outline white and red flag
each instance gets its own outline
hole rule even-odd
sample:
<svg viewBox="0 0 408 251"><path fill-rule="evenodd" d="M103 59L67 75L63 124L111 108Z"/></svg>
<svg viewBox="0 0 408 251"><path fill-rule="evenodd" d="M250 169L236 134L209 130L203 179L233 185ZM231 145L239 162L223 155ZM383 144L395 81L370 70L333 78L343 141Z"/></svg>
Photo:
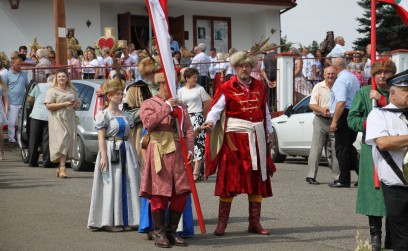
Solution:
<svg viewBox="0 0 408 251"><path fill-rule="evenodd" d="M161 62L164 69L164 74L170 91L173 98L177 98L176 83L176 78L174 64L170 44L170 39L168 21L168 15L166 6L167 4L167 0L146 0L146 4L149 12L152 25L153 28Z"/></svg>
<svg viewBox="0 0 408 251"><path fill-rule="evenodd" d="M408 0L376 0L379 2L389 3L394 5L396 7L396 11L399 16L400 16L404 23L408 26Z"/></svg>

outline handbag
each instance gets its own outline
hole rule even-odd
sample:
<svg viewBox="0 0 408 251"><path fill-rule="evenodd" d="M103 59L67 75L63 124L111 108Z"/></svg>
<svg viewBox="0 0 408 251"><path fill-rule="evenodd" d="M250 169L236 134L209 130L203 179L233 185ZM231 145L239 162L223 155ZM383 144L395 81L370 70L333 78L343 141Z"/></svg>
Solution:
<svg viewBox="0 0 408 251"><path fill-rule="evenodd" d="M111 163L115 164L119 163L119 148L116 147L116 140L114 137L113 141L113 145L111 155Z"/></svg>
<svg viewBox="0 0 408 251"><path fill-rule="evenodd" d="M150 133L148 133L144 135L141 141L141 145L142 149L145 149L146 150L150 142Z"/></svg>

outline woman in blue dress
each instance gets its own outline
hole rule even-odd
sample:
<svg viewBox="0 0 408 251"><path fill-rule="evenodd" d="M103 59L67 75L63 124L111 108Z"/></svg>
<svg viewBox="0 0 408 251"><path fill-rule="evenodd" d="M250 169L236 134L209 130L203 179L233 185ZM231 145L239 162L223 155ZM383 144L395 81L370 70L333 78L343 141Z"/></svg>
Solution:
<svg viewBox="0 0 408 251"><path fill-rule="evenodd" d="M96 119L96 126L98 130L98 137L99 151L95 166L91 203L88 221L88 228L95 229L100 229L108 231L118 231L129 230L135 228L139 225L140 209L139 189L140 185L140 173L138 161L134 146L133 138L130 133L130 129L133 125L133 121L127 113L123 112L119 109L119 105L122 101L125 86L125 82L117 78L112 79L103 84L103 91L109 103L105 110L98 112Z"/></svg>

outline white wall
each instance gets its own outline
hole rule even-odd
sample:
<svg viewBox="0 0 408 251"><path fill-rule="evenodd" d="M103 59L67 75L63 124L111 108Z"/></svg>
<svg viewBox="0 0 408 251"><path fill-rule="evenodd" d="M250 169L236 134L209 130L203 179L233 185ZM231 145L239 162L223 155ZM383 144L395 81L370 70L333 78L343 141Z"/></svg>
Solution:
<svg viewBox="0 0 408 251"><path fill-rule="evenodd" d="M252 26L251 28L253 40L253 44L259 42L263 34L265 38L271 37L268 42L271 43L280 44L280 15L279 11L264 11L251 16L251 22ZM275 29L275 33L271 35L271 28Z"/></svg>
<svg viewBox="0 0 408 251"><path fill-rule="evenodd" d="M28 46L34 40L35 35L42 46L52 45L55 49L55 42L53 0L37 0L35 1L20 1L19 9L15 10L10 9L7 1L0 1L0 22L3 28L0 38L0 50L5 52L9 56L12 51L17 50L20 45L24 45ZM66 27L75 27L75 35L84 49L88 45L92 45L95 40L99 37L101 32L100 19L100 13L98 1L94 0L80 1L82 0L71 0L65 1L66 21ZM88 19L93 23L89 28L85 24Z"/></svg>
<svg viewBox="0 0 408 251"><path fill-rule="evenodd" d="M39 42L42 46L51 45L55 48L53 5L53 0L20 1L20 7L16 10L11 10L7 0L0 0L0 22L3 28L7 27L6 37L3 29L0 39L0 50L9 55L12 51L17 50L20 45L27 45L31 43L36 35ZM117 14L122 13L129 12L134 15L147 15L144 6L144 1L137 4L124 4L106 3L100 4L100 0L65 0L66 20L66 28L75 27L75 36L84 50L89 45L93 46L100 36L104 35L104 27L111 26L116 28L116 38L118 33L117 22ZM197 9L188 9L169 7L169 15L173 17L184 15L184 20L185 30L190 32L190 39L185 41L185 44L188 49L193 49L193 15L203 15L225 17L231 17L231 28L232 46L239 50L247 50L253 45L260 40L262 33L269 37L272 26L278 31L271 37L270 42L279 43L279 11L265 11L254 14L242 14L230 13L223 11L213 11L204 13ZM92 22L89 28L85 24L88 19Z"/></svg>
<svg viewBox="0 0 408 251"><path fill-rule="evenodd" d="M100 5L98 0L65 0L66 22L66 28L75 28L75 36L79 42L83 50L88 46L93 46L94 42L101 36L101 32L102 28L100 22L101 18L100 9ZM86 23L88 19L91 21L91 26L87 27Z"/></svg>

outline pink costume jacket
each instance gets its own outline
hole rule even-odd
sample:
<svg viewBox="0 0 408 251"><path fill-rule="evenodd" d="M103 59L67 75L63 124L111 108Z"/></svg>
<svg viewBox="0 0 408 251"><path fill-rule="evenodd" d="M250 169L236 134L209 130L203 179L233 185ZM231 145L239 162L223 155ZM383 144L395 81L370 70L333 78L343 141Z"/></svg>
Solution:
<svg viewBox="0 0 408 251"><path fill-rule="evenodd" d="M140 189L140 196L149 198L153 195L172 197L173 186L176 194L187 193L191 192L190 186L187 174L184 166L182 154L179 141L175 141L176 150L170 153L163 154L161 160L161 170L156 173L155 160L155 155L158 151L155 151L156 143L151 139L147 149L146 156ZM175 124L176 120L172 118L170 106L158 94L142 103L140 111L140 116L144 126L150 133L159 132L175 132ZM187 110L183 105L184 121L183 125L185 138L188 151L193 152L194 144L194 134Z"/></svg>
<svg viewBox="0 0 408 251"><path fill-rule="evenodd" d="M226 132L226 124L229 118L235 118L252 122L264 122L265 135L267 135L266 122L266 100L265 85L261 82L251 77L251 83L248 90L238 82L235 75L228 81L223 84L218 88L211 105L210 111L217 102L221 94L224 94L226 103L224 110L226 119L225 122L221 119L217 122L216 127L224 124L225 128L219 129L215 128L206 138L206 146L205 150L206 158L206 177L215 173L218 167L215 196L222 196L231 197L243 193L258 195L262 195L262 197L272 197L272 190L270 177L276 169L270 154L269 150L267 150L265 156L260 156L258 145L256 150L257 154L257 170L253 170L252 161L250 153L249 140L248 133L230 132ZM266 171L267 175L266 180L262 181L260 159L266 159ZM216 143L210 141L219 141L219 149L215 150ZM222 136L213 136L221 131Z"/></svg>

